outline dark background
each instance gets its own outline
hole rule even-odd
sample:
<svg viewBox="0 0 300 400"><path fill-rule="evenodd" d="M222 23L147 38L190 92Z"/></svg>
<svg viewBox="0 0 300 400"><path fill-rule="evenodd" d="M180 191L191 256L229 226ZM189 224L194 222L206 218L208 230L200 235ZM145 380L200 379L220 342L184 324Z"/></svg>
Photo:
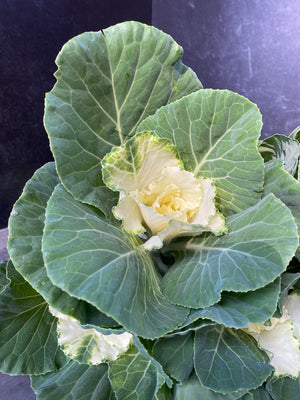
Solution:
<svg viewBox="0 0 300 400"><path fill-rule="evenodd" d="M275 133L289 134L300 122L300 0L294 0L151 0L0 0L0 52L1 62L0 85L0 229L5 227L13 204L19 196L26 181L36 169L52 158L49 148L47 135L43 127L43 105L45 92L50 91L55 82L54 73L56 69L54 61L63 44L72 37L85 31L95 31L126 20L135 20L156 26L172 36L184 49L183 62L193 68L206 88L230 89L245 96L258 105L263 115L262 138ZM28 381L23 379L4 376L0 380L0 400L34 399L28 388Z"/></svg>

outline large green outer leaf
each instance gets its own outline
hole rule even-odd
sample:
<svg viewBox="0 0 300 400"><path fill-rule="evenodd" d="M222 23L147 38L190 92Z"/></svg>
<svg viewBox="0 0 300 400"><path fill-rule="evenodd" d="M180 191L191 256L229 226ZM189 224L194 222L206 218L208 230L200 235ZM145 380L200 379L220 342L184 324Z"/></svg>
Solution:
<svg viewBox="0 0 300 400"><path fill-rule="evenodd" d="M204 308L214 304L220 300L220 293L224 291L245 292L263 287L272 281L284 271L298 246L298 234L294 219L289 209L273 195L271 193L254 206L242 212L229 217L226 222L229 232L221 237L217 237L211 234L207 234L191 239L186 242L176 243L177 248L181 245L183 250L178 259L164 277L162 281L163 291L169 299L175 303L194 308Z"/></svg>
<svg viewBox="0 0 300 400"><path fill-rule="evenodd" d="M297 380L287 376L283 376L278 378L272 378L267 384L267 389L271 395L273 400L299 400L300 388L300 375Z"/></svg>
<svg viewBox="0 0 300 400"><path fill-rule="evenodd" d="M44 300L23 278L14 268L10 260L6 271L11 282L0 295L0 370L5 373L13 375L28 374L39 374L58 369L66 363L66 357L60 349L58 345L56 331L56 319L49 313L47 304Z"/></svg>
<svg viewBox="0 0 300 400"><path fill-rule="evenodd" d="M188 380L182 384L175 385L174 396L174 400L232 400L236 400L240 398L240 396L246 391L240 391L230 394L225 395L211 390L201 385L198 378L194 373Z"/></svg>
<svg viewBox="0 0 300 400"><path fill-rule="evenodd" d="M116 326L117 323L100 312L94 307L87 303L74 298L70 296L59 288L53 285L47 275L41 249L41 244L44 226L45 214L47 203L55 187L59 182L55 169L55 165L52 161L51 163L46 164L35 172L33 176L26 184L22 194L14 206L9 221L9 229L8 250L15 267L25 278L32 286L36 290L41 294L50 305L61 312L72 316L84 323L93 323L102 326Z"/></svg>
<svg viewBox="0 0 300 400"><path fill-rule="evenodd" d="M58 371L53 372L43 375L31 377L31 385L37 396L37 400L116 400L108 378L107 365L103 364L92 366L84 364L79 364L75 361L70 361L66 366Z"/></svg>
<svg viewBox="0 0 300 400"><path fill-rule="evenodd" d="M257 346L255 340L241 330L235 330L219 325L211 327L205 327L195 333L195 369L202 385L212 390L226 394L241 390L248 390L257 388L264 382L274 369L271 365L267 364L268 358Z"/></svg>
<svg viewBox="0 0 300 400"><path fill-rule="evenodd" d="M165 380L164 376L160 373L154 364L150 361L141 356L136 348L132 347L128 352L116 360L109 363L109 378L115 393L117 400L148 400L153 399L159 389L163 384Z"/></svg>
<svg viewBox="0 0 300 400"><path fill-rule="evenodd" d="M171 140L175 145L186 170L191 171L197 176L213 178L217 189L217 205L222 213L226 215L238 212L253 205L260 199L263 181L263 161L257 150L257 145L261 127L261 115L257 107L245 98L229 91L224 91L205 89L189 95L174 103L161 108L154 115L149 117L139 125L137 132L149 131L154 132L157 136Z"/></svg>
<svg viewBox="0 0 300 400"><path fill-rule="evenodd" d="M280 281L279 277L276 281L262 288L244 293L226 293L228 292L223 293L222 298L219 302L207 308L198 310L192 313L189 318L194 320L197 318L207 318L229 327L238 328L246 328L250 322L256 324L263 323L273 315L276 309L280 290Z"/></svg>
<svg viewBox="0 0 300 400"><path fill-rule="evenodd" d="M282 162L270 162L265 165L265 172L264 195L272 193L282 201L291 211L296 221L298 229L300 235L300 182L293 178L288 172L284 170ZM300 261L300 249L298 249L296 256Z"/></svg>
<svg viewBox="0 0 300 400"><path fill-rule="evenodd" d="M189 332L184 335L177 335L173 337L169 338L164 338L158 339L155 343L153 350L153 355L160 363L163 367L166 372L175 379L179 382L183 382L188 378L192 371L193 367L193 353L194 339L193 332Z"/></svg>
<svg viewBox="0 0 300 400"><path fill-rule="evenodd" d="M172 304L167 300L161 292L159 279L150 256L143 248L138 247L142 242L136 237L127 235L120 227L111 224L98 212L93 207L80 203L67 193L62 186L58 184L49 201L47 208L44 234L42 244L45 262L48 274L53 283L75 297L88 301L99 309L115 319L129 331L143 337L154 338L162 335L176 328L186 317L188 310Z"/></svg>
<svg viewBox="0 0 300 400"><path fill-rule="evenodd" d="M67 189L79 200L99 207L102 211L108 190L102 183L100 160L113 146L122 144L127 136L132 136L138 123L164 105L203 87L194 73L181 63L182 48L168 35L155 28L136 22L125 22L106 29L102 32L90 32L77 36L64 45L56 60L58 69L56 73L57 83L46 98L45 123L60 178Z"/></svg>

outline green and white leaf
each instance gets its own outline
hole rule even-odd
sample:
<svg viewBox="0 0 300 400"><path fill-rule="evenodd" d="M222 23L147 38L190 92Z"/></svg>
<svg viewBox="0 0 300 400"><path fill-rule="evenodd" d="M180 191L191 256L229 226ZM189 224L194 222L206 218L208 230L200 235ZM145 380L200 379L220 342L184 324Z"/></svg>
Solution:
<svg viewBox="0 0 300 400"><path fill-rule="evenodd" d="M238 328L247 327L249 323L262 323L269 319L274 313L276 309L280 290L280 280L278 277L274 282L262 288L244 293L224 292L220 301L212 306L192 312L189 318L195 320L198 318L206 318L229 327Z"/></svg>
<svg viewBox="0 0 300 400"><path fill-rule="evenodd" d="M270 162L265 165L265 171L264 196L270 193L272 193L282 201L291 211L296 221L298 229L298 232L300 232L300 182L293 178L289 173L284 170L281 162ZM298 247L296 255L300 261L300 250Z"/></svg>
<svg viewBox="0 0 300 400"><path fill-rule="evenodd" d="M274 377L267 383L267 389L271 395L273 400L281 400L285 399L290 400L298 400L300 391L300 375L297 379L289 377L282 377L278 378Z"/></svg>
<svg viewBox="0 0 300 400"><path fill-rule="evenodd" d="M291 138L298 141L299 143L300 141L300 126L297 126L291 133L289 136Z"/></svg>
<svg viewBox="0 0 300 400"><path fill-rule="evenodd" d="M169 338L161 338L156 341L153 350L153 355L159 362L167 373L179 382L184 382L190 375L193 369L193 355L194 337L193 332L189 332L184 335L177 335L173 337Z"/></svg>
<svg viewBox="0 0 300 400"><path fill-rule="evenodd" d="M57 340L56 329L56 319L48 311L48 305L44 300L24 279L14 268L12 262L10 261L7 268L7 274L11 282L0 295L0 371L10 375L31 374L40 374L60 368L66 363L67 359L59 347Z"/></svg>
<svg viewBox="0 0 300 400"><path fill-rule="evenodd" d="M296 378L300 372L300 317L299 313L300 307L300 296L296 291L291 294L286 296L283 308L282 318L271 318L269 325L249 325L247 331L256 338L261 348L262 348L270 354L270 362L275 368L274 376L289 375Z"/></svg>
<svg viewBox="0 0 300 400"><path fill-rule="evenodd" d="M259 149L260 153L264 159L265 163L271 161L280 160L284 163L284 168L289 174L294 175L297 169L300 153L300 144L298 141L284 135L277 134L263 140L260 144Z"/></svg>
<svg viewBox="0 0 300 400"><path fill-rule="evenodd" d="M182 384L176 384L174 390L174 400L198 400L202 399L209 400L235 400L240 399L240 396L245 393L245 390L234 392L236 393L224 394L218 393L205 387L201 385L199 379L194 372L187 381Z"/></svg>
<svg viewBox="0 0 300 400"><path fill-rule="evenodd" d="M300 292L298 291L294 291L286 297L284 305L286 308L290 318L292 320L293 326L293 332L294 336L298 339L299 349L299 356L300 354ZM299 366L299 371L300 369L300 364Z"/></svg>
<svg viewBox="0 0 300 400"><path fill-rule="evenodd" d="M103 170L102 168L103 179L106 185L113 190L122 191L127 194L135 190L140 190L146 187L152 182L158 179L161 175L162 170L166 167L182 166L181 161L177 158L176 149L168 140L162 140L148 132L134 137L126 142L125 146L116 147L102 159Z"/></svg>
<svg viewBox="0 0 300 400"><path fill-rule="evenodd" d="M155 338L175 329L187 316L188 310L172 304L165 298L160 289L160 280L150 255L143 249L139 247L142 242L137 237L128 235L119 227L110 223L94 208L78 202L59 184L54 191L47 205L45 228L42 245L47 272L53 283L72 296L87 301L123 325L126 330L143 337Z"/></svg>
<svg viewBox="0 0 300 400"><path fill-rule="evenodd" d="M149 131L161 138L169 139L175 146L186 170L193 172L195 176L213 179L217 190L217 206L224 215L229 215L245 209L257 203L261 197L263 181L263 161L257 150L258 140L262 124L261 115L257 107L247 99L232 92L206 89L189 95L178 101L161 108L153 115L144 120L137 129L137 133Z"/></svg>
<svg viewBox="0 0 300 400"><path fill-rule="evenodd" d="M147 400L155 398L155 396L160 387L164 384L165 380L164 376L160 373L152 362L142 357L136 348L132 347L127 353L109 364L109 378L117 399L118 400Z"/></svg>
<svg viewBox="0 0 300 400"><path fill-rule="evenodd" d="M218 326L208 327L198 330L195 334L195 369L201 384L210 389L225 394L243 390L247 391L259 387L268 377L273 372L273 367L268 364L268 357L258 348L254 339L241 330L235 330L219 325Z"/></svg>
<svg viewBox="0 0 300 400"><path fill-rule="evenodd" d="M83 323L89 323L109 327L118 326L117 323L86 302L76 299L60 289L51 282L48 276L44 263L41 245L47 203L55 187L59 182L55 168L55 164L51 162L38 169L33 176L26 184L22 194L14 206L9 221L9 229L8 250L11 258L16 268L32 286L36 290L40 293L51 306L65 314L69 314Z"/></svg>
<svg viewBox="0 0 300 400"><path fill-rule="evenodd" d="M194 308L205 308L216 303L220 300L222 291L245 292L263 287L270 283L284 271L298 246L298 236L296 224L290 210L280 201L274 195L270 194L254 206L233 216L227 218L226 223L229 233L221 237L217 237L211 234L207 234L174 244L174 252L178 259L162 279L163 292L174 303ZM182 251L175 251L181 247Z"/></svg>
<svg viewBox="0 0 300 400"><path fill-rule="evenodd" d="M115 360L123 353L127 351L132 342L132 335L126 332L119 334L108 334L106 335L98 331L94 328L90 328L82 327L77 320L66 315L62 314L50 307L50 311L54 316L58 318L57 332L58 334L58 342L61 347L67 356L81 363L94 365L111 360Z"/></svg>
<svg viewBox="0 0 300 400"><path fill-rule="evenodd" d="M162 247L164 241L170 242L174 236L196 236L205 231L211 231L215 234L220 235L226 231L224 218L215 208L215 196L216 192L211 179L196 179L192 173L184 170L181 161L177 158L176 149L167 140L158 138L147 132L130 139L125 145L114 149L102 160L104 181L111 189L120 191L120 198L118 204L113 210L115 217L122 220L124 229L129 233L144 233L147 225L153 236L143 246L148 250Z"/></svg>
<svg viewBox="0 0 300 400"><path fill-rule="evenodd" d="M106 29L102 32L87 32L72 39L64 45L56 60L58 69L56 73L57 83L46 97L45 126L49 136L51 148L56 162L58 173L65 187L79 200L96 206L102 210L106 206L108 190L103 184L101 177L101 158L114 147L121 144L135 133L136 127L143 119L152 114L160 107L202 88L201 84L192 70L181 63L182 49L170 36L155 28L136 22L125 22Z"/></svg>
<svg viewBox="0 0 300 400"><path fill-rule="evenodd" d="M31 376L31 384L33 389L36 394L38 400L116 400L108 378L108 368L106 364L92 365L80 364L75 361L71 360L65 367L57 371L48 373L48 374L36 376Z"/></svg>

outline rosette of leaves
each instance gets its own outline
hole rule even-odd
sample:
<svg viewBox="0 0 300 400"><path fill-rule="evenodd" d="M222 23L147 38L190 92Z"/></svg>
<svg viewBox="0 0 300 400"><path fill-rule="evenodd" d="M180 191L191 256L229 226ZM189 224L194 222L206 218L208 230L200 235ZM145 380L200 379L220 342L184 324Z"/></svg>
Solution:
<svg viewBox="0 0 300 400"><path fill-rule="evenodd" d="M1 371L11 374L30 374L37 399L182 399L188 396L216 399L267 399L282 390L295 390L297 379L275 376L271 357L245 329L250 324L263 324L282 312L284 299L290 290L297 290L299 269L298 252L299 201L298 192L298 136L295 132L287 140L280 137L269 143L258 143L262 124L259 109L247 99L231 91L204 89L193 71L181 63L182 49L171 37L156 29L136 22L126 22L99 32L89 32L74 38L63 47L57 58L56 85L46 97L44 120L55 162L41 167L27 183L21 196L14 206L10 217L8 248L12 263L4 264L1 279L2 311L0 337L3 350L0 361ZM125 333L132 335L132 343L111 359L101 351L103 335L121 335ZM65 325L49 312L49 307L64 315L70 326Z"/></svg>

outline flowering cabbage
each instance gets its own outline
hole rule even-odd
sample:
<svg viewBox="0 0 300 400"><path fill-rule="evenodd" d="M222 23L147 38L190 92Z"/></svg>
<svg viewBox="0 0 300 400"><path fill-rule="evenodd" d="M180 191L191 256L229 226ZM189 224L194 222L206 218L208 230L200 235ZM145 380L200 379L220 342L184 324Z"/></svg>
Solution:
<svg viewBox="0 0 300 400"><path fill-rule="evenodd" d="M298 400L300 378L296 378L299 371L299 254L300 202L299 161L300 151L298 127L289 137L280 135L259 143L262 118L257 106L244 97L227 90L204 89L194 72L181 63L182 49L171 37L155 28L136 22L125 22L99 32L88 32L72 39L63 47L57 58L56 84L46 96L44 122L55 161L40 168L27 183L10 216L8 248L11 261L0 264L0 371L10 374L29 374L38 399L119 399L154 400L187 398L192 394L199 398L217 400L228 399L268 398ZM275 319L276 311L292 286L294 292L286 297L282 317ZM255 339L244 330L259 330ZM58 319L48 311L54 309Z"/></svg>
<svg viewBox="0 0 300 400"><path fill-rule="evenodd" d="M148 248L154 246L158 248L176 236L187 235L198 235L204 231L211 231L215 234L220 234L226 231L224 218L215 208L215 189L211 179L196 178L192 173L183 169L183 165L176 155L176 148L167 141L158 138L147 132L132 139L123 146L114 149L102 160L104 181L111 189L120 191L120 196L118 204L113 210L114 215L123 221L124 229L129 233L142 233L149 229L153 237L144 246Z"/></svg>

